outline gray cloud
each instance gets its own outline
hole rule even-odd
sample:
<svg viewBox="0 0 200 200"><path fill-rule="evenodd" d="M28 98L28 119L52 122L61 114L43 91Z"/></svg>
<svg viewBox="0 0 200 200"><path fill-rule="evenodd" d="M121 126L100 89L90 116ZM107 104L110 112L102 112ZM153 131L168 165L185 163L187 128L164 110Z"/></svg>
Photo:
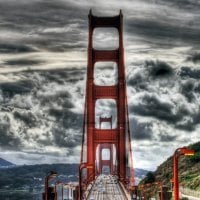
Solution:
<svg viewBox="0 0 200 200"><path fill-rule="evenodd" d="M154 76L152 77L157 77L161 78L161 77L163 78L165 76L169 76L173 75L173 70L171 66L165 62L163 61L159 61L159 60L155 62L155 61L150 60L145 62L145 66L149 71L149 75Z"/></svg>
<svg viewBox="0 0 200 200"><path fill-rule="evenodd" d="M61 52L69 50L78 48L80 51L82 48L86 48L86 43L87 35L82 31L87 29L87 11L80 7L76 7L68 2L69 3L65 3L61 1L56 2L48 1L33 1L28 3L20 2L17 3L13 2L3 2L5 3L0 2L0 10L2 17L2 28L7 31L12 33L10 36L8 33L7 37L12 37L13 32L19 34L13 39L11 44L2 44L1 51L5 53L10 52L10 53L25 52L35 51L35 49L45 49L51 51ZM18 45L25 42L26 46ZM79 16L85 16L84 18ZM85 42L80 42L83 40Z"/></svg>
<svg viewBox="0 0 200 200"><path fill-rule="evenodd" d="M166 48L170 46L179 45L183 43L193 44L194 45L199 43L200 41L199 39L200 31L199 29L193 28L185 25L181 26L177 26L177 24L174 24L170 22L171 21L165 23L156 19L150 19L146 18L142 19L134 19L127 21L126 27L125 25L125 30L130 34L137 34L148 40L150 44L153 44L154 46L162 44L164 44Z"/></svg>
<svg viewBox="0 0 200 200"><path fill-rule="evenodd" d="M153 139L152 124L153 123L145 122L147 123L143 122L139 122L136 118L132 119L130 125L131 123L131 128L132 136L134 140L149 140Z"/></svg>
<svg viewBox="0 0 200 200"><path fill-rule="evenodd" d="M145 82L144 80L144 77L142 73L141 75L140 71L139 73L133 74L129 74L127 78L128 80L127 79L127 84L130 86L136 87L142 89L147 89L147 78Z"/></svg>
<svg viewBox="0 0 200 200"><path fill-rule="evenodd" d="M160 134L160 141L163 142L172 142L176 141L176 140L178 136L174 135L170 135L166 133L164 134Z"/></svg>
<svg viewBox="0 0 200 200"><path fill-rule="evenodd" d="M16 44L18 43L14 44L9 44L9 40L8 43L1 43L0 41L0 53L11 53L9 54L16 53L22 53L35 52L36 50L30 46L26 45Z"/></svg>
<svg viewBox="0 0 200 200"><path fill-rule="evenodd" d="M199 79L200 77L200 70L198 69L193 69L189 67L182 67L180 72L180 76L183 78L190 78Z"/></svg>
<svg viewBox="0 0 200 200"><path fill-rule="evenodd" d="M15 95L16 94L23 94L31 92L32 88L33 90L34 84L31 80L19 80L21 81L6 83L0 83L0 88L4 94L5 96L9 96L11 97Z"/></svg>
<svg viewBox="0 0 200 200"><path fill-rule="evenodd" d="M80 134L76 134L78 133L76 131L72 129L68 130L60 128L61 127L57 127L53 129L53 135L55 144L59 146L60 147L66 147L70 149L71 148L73 148L80 145L81 141L81 137L82 138Z"/></svg>
<svg viewBox="0 0 200 200"><path fill-rule="evenodd" d="M0 9L2 16L2 28L7 31L16 32L19 34L12 43L12 45L16 45L22 43L22 42L34 49L41 49L56 52L71 51L72 49L81 51L86 49L87 45L87 17L89 8L93 7L94 9L98 10L98 2L90 3L86 2L81 4L77 4L67 1L59 1L55 2L49 1L34 1L26 3L20 1L19 3L9 2L0 3ZM157 9L156 16L154 10L148 10L148 1L143 1L146 6L142 7L143 16L137 17L131 14L134 10L138 13L136 9L130 10L130 7L124 7L124 13L128 13L125 15L130 17L126 17L125 24L125 30L127 35L133 40L135 35L141 36L141 39L155 46L161 44L165 44L165 48L170 45L174 45L180 43L188 43L195 44L199 43L199 29L197 29L198 25L198 15L194 14L193 25L187 23L188 20L177 15L171 17L171 18L162 14L171 9L168 7L164 6L163 10L159 11ZM164 5L159 1L154 1L154 5L159 7ZM116 10L119 8L113 0L111 3ZM193 5L190 1L183 5ZM177 27L177 23L182 25ZM104 11L109 12L108 8ZM126 3L131 4L128 0Z"/></svg>
<svg viewBox="0 0 200 200"><path fill-rule="evenodd" d="M153 95L145 94L142 98L139 104L135 105L134 105L130 107L131 111L144 116L153 116L157 118L169 121L174 120L173 118L172 120L173 113L172 115L172 110L173 106L171 103L162 101L157 96Z"/></svg>
<svg viewBox="0 0 200 200"><path fill-rule="evenodd" d="M194 63L199 63L200 61L200 53L195 53L192 55L188 56L186 60L188 61L192 61Z"/></svg>
<svg viewBox="0 0 200 200"><path fill-rule="evenodd" d="M151 61L145 61L144 64L136 68L134 66L130 69L134 69L128 73L127 81L128 85L134 92L132 96L136 95L138 97L133 99L130 105L130 110L134 113L141 116L148 117L152 117L166 122L175 128L187 131L194 131L197 127L199 123L198 117L199 115L199 110L198 99L200 84L198 80L199 74L199 70L194 68L185 67L181 67L180 70L170 65L166 62L162 61ZM197 109L189 109L190 105L188 104L192 104ZM175 97L171 96L171 91L174 91Z"/></svg>
<svg viewBox="0 0 200 200"><path fill-rule="evenodd" d="M43 61L36 60L24 59L11 59L13 60L9 60L5 62L6 65L17 66L26 66L37 65L43 63Z"/></svg>
<svg viewBox="0 0 200 200"><path fill-rule="evenodd" d="M158 3L162 2L162 3L166 4L171 7L176 7L180 9L190 10L194 10L198 11L200 6L200 3L198 1L194 0L161 0L157 1Z"/></svg>
<svg viewBox="0 0 200 200"><path fill-rule="evenodd" d="M27 142L31 142L36 148L41 148L41 146L54 146L57 148L66 148L67 152L71 147L75 148L80 144L81 132L80 134L83 118L83 114L77 113L71 110L77 108L77 103L74 99L74 95L83 97L82 90L79 84L83 79L86 71L81 68L79 69L74 68L55 70L45 71L47 70L39 71L27 71L16 73L13 76L19 81L13 82L1 83L0 86L1 90L0 94L0 98L2 102L1 114L5 117L8 114L13 117L11 122L10 120L6 123L0 125L4 131L1 136L9 139L10 143L6 143L6 140L3 148L10 148L11 143L13 144L13 149L18 149L22 150L27 147ZM78 84L76 90L72 91L68 89L74 84ZM19 140L19 144L15 144L18 142ZM24 145L18 145L22 143ZM18 139L19 136L21 140Z"/></svg>
<svg viewBox="0 0 200 200"><path fill-rule="evenodd" d="M65 69L61 69L57 70L58 69L52 70L46 70L42 71L40 70L36 72L41 76L45 78L44 79L43 81L46 83L49 82L55 82L59 84L64 84L66 82L74 83L78 81L83 80L86 72L86 68L69 68Z"/></svg>
<svg viewBox="0 0 200 200"><path fill-rule="evenodd" d="M37 119L32 112L28 111L29 112L24 112L14 111L14 112L13 114L16 119L19 120L23 121L26 126L31 127L35 127L37 124Z"/></svg>
<svg viewBox="0 0 200 200"><path fill-rule="evenodd" d="M178 107L174 104L171 102L166 102L162 100L155 95L153 95L145 94L140 100L137 104L133 104L130 108L131 112L133 112L141 116L152 117L156 118L157 119L162 120L174 125L175 128L181 129L186 131L190 131L194 130L196 125L199 124L199 109L195 112L191 112L183 105Z"/></svg>
<svg viewBox="0 0 200 200"><path fill-rule="evenodd" d="M200 92L199 87L200 89L200 85L199 83L195 83L195 81L193 80L188 80L184 82L183 82L181 86L181 90L180 92L186 97L189 102L192 102L195 98L195 94L196 92Z"/></svg>
<svg viewBox="0 0 200 200"><path fill-rule="evenodd" d="M38 94L37 97L40 101L41 105L44 106L44 105L48 106L52 105L52 103L56 102L61 106L62 106L63 110L65 108L73 108L74 106L73 102L70 100L71 96L71 94L69 92L65 91L58 91L58 92L47 94ZM50 109L50 114L54 115L59 112L59 111L60 110L56 111L58 109L54 109L52 108L53 110L51 111ZM61 111L64 112L64 111L65 110Z"/></svg>
<svg viewBox="0 0 200 200"><path fill-rule="evenodd" d="M160 86L165 88L167 83L169 87L173 87L174 83L174 79L175 71L167 62L158 60L155 61L151 60L146 60L142 66L135 68L133 64L133 71L130 71L130 73L128 73L127 80L127 84L137 89L138 91L143 90L149 90L149 86L153 84L155 84L156 81L159 81Z"/></svg>
<svg viewBox="0 0 200 200"><path fill-rule="evenodd" d="M21 141L11 129L11 124L9 116L5 115L4 117L1 117L0 130L0 144L2 148L11 150L15 150L20 149L21 143Z"/></svg>

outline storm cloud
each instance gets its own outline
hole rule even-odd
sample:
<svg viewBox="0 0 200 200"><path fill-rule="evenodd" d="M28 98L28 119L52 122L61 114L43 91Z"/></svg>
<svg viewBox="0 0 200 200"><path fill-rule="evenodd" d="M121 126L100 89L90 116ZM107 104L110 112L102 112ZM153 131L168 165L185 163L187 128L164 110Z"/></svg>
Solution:
<svg viewBox="0 0 200 200"><path fill-rule="evenodd" d="M187 60L190 61L194 62L192 63L196 63L200 62L200 53L196 53L192 54L194 55L188 56Z"/></svg>
<svg viewBox="0 0 200 200"><path fill-rule="evenodd" d="M10 43L6 44L0 43L0 53L23 53L34 52L35 50L29 46L25 45L15 44L8 44Z"/></svg>
<svg viewBox="0 0 200 200"><path fill-rule="evenodd" d="M194 0L135 0L134 2L127 0L120 2L112 0L105 4L97 0L91 2L85 1L73 1L67 0L49 1L35 0L28 2L24 0L14 1L0 1L0 19L1 23L0 38L0 130L1 156L9 155L10 161L18 163L58 162L67 161L66 156L69 162L79 162L83 118L86 81L88 26L88 13L90 8L95 15L117 15L121 8L124 15L124 37L126 78L131 130L136 158L140 158L140 154L147 155L145 163L143 157L137 161L136 167L149 166L149 170L154 168L178 147L193 142L199 138L198 134L200 126L200 77L199 64L200 24L199 3ZM95 85L115 84L118 78L116 64L95 67ZM98 127L98 117L103 114L113 116L113 123L117 124L116 117L116 103L100 102L96 109L96 122ZM104 30L97 38L102 49L103 44L111 44L114 38ZM156 160L156 164L151 164L152 160ZM158 156L156 152L161 152Z"/></svg>
<svg viewBox="0 0 200 200"><path fill-rule="evenodd" d="M134 140L149 140L153 139L152 123L148 122L138 122L140 121L134 118L131 120L131 124L132 136Z"/></svg>
<svg viewBox="0 0 200 200"><path fill-rule="evenodd" d="M180 76L184 78L191 78L198 79L199 81L200 77L200 70L198 69L194 69L190 67L182 67L180 72Z"/></svg>

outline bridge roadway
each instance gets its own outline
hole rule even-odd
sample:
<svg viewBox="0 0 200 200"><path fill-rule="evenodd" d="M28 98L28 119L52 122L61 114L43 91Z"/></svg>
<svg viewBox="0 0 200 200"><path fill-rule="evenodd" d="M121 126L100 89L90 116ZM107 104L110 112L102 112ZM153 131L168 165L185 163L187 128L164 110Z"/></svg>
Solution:
<svg viewBox="0 0 200 200"><path fill-rule="evenodd" d="M111 175L101 175L97 177L91 189L87 198L87 200L127 200L127 198L124 193L122 188L119 184L116 177Z"/></svg>

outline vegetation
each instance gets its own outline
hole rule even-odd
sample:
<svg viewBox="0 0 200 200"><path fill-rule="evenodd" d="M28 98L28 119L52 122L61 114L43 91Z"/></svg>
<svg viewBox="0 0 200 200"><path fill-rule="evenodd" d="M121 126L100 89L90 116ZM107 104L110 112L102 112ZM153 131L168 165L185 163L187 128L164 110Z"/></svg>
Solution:
<svg viewBox="0 0 200 200"><path fill-rule="evenodd" d="M0 189L11 188L20 188L24 187L28 185L36 185L39 183L43 183L44 178L49 171L52 170L56 171L60 176L65 175L65 179L70 179L65 181L76 181L77 179L78 168L78 164L54 164L50 165L46 164L43 165L27 165L15 167L14 168L2 169L0 171ZM75 176L70 176L73 175Z"/></svg>
<svg viewBox="0 0 200 200"><path fill-rule="evenodd" d="M188 148L196 150L195 151L195 155L190 157L191 156L181 156L179 159L179 173L180 185L184 187L189 188L193 190L200 191L200 141L196 143L188 146ZM156 181L162 181L166 186L171 187L171 181L173 173L172 172L172 165L173 167L172 159L172 155L171 157L167 159L164 163L161 164L153 174L155 177ZM147 176L146 178L142 180L142 183L148 182L149 178Z"/></svg>
<svg viewBox="0 0 200 200"><path fill-rule="evenodd" d="M147 176L143 179L143 182L144 184L151 183L155 182L155 176L153 172L149 172L145 175Z"/></svg>
<svg viewBox="0 0 200 200"><path fill-rule="evenodd" d="M77 175L78 171L78 164L55 164L49 165L45 164L43 165L36 165L28 166L28 165L13 167L14 168L1 169L0 172L0 199L4 200L25 200L29 199L36 200L41 200L42 195L44 188L44 179L48 172L52 170L56 171L58 173L58 177L53 180L52 181L60 180L64 182L77 181L78 179ZM50 183L51 185L51 180Z"/></svg>

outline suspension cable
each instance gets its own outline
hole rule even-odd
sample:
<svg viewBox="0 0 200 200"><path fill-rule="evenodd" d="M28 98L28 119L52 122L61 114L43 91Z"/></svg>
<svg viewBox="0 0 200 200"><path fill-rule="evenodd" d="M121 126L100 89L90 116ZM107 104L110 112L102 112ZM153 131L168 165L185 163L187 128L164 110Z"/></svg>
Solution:
<svg viewBox="0 0 200 200"><path fill-rule="evenodd" d="M126 103L125 101L126 109L127 122L128 130L128 142L129 146L130 162L130 173L131 181L130 179L131 185L132 186L136 185L135 184L135 176L133 164L132 150L131 139L130 130L129 115L128 105L127 96L127 91L125 88L125 97Z"/></svg>
<svg viewBox="0 0 200 200"><path fill-rule="evenodd" d="M84 108L84 112L83 121L82 134L82 138L81 153L80 164L83 163L83 155L84 151L83 153L84 149L85 137L85 127L86 117L86 113L87 99L87 87L86 89L85 101Z"/></svg>

